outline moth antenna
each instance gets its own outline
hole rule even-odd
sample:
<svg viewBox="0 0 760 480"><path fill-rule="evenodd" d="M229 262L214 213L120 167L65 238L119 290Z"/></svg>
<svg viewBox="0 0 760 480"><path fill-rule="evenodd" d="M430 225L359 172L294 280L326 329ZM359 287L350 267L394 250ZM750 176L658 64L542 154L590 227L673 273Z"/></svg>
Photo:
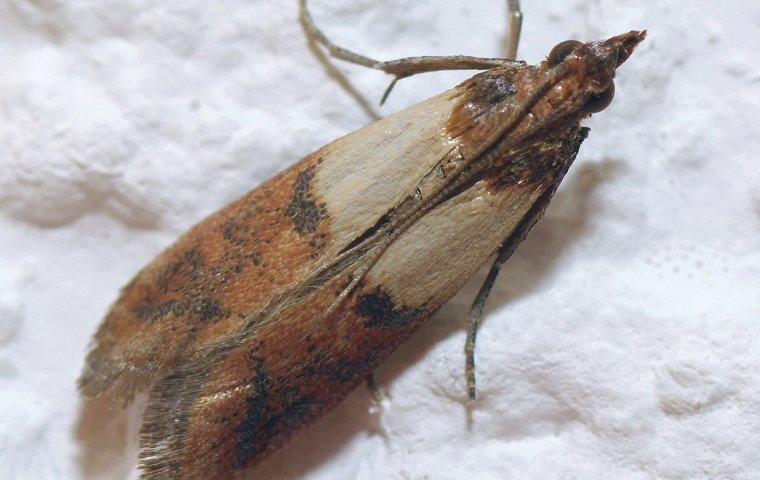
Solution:
<svg viewBox="0 0 760 480"><path fill-rule="evenodd" d="M308 35L322 45L330 55L337 59L385 72L396 77L391 85L386 91L383 97L382 104L398 80L420 73L448 70L487 70L493 68L507 66L524 66L525 62L509 59L466 56L462 55L442 56L416 56L387 61L380 61L360 54L340 46L331 41L316 25L308 9L307 0L299 0L299 14L300 20Z"/></svg>
<svg viewBox="0 0 760 480"><path fill-rule="evenodd" d="M521 9L519 0L508 0L509 24L509 34L506 49L506 58L512 60L516 60L517 52L520 39L523 16Z"/></svg>
<svg viewBox="0 0 760 480"><path fill-rule="evenodd" d="M396 76L392 80L382 96L380 102L380 106L384 105L385 102L398 81L404 77L400 77Z"/></svg>

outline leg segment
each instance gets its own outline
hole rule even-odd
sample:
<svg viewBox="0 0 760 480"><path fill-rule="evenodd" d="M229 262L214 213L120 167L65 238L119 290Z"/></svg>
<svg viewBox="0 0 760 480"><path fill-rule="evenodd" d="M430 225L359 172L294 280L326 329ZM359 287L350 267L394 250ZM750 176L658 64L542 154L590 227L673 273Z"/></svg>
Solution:
<svg viewBox="0 0 760 480"><path fill-rule="evenodd" d="M520 223L499 248L492 266L485 281L472 304L469 315L468 329L465 350L466 359L465 372L468 388L468 397L471 403L476 397L476 387L474 367L474 353L477 330L482 318L482 314L485 302L493 286L501 268L511 256L533 227L543 215L549 203L561 181L575 157L582 142L588 135L589 129L582 127L579 131L572 156L566 164L563 170L558 173L550 187L536 201Z"/></svg>
<svg viewBox="0 0 760 480"><path fill-rule="evenodd" d="M469 401L474 401L476 397L475 365L474 356L475 345L477 330L481 321L485 303L490 293L501 268L514 251L516 247L511 236L504 242L500 248L484 282L471 305L469 314L467 336L465 346L466 365L465 366L465 374L467 381L468 395Z"/></svg>

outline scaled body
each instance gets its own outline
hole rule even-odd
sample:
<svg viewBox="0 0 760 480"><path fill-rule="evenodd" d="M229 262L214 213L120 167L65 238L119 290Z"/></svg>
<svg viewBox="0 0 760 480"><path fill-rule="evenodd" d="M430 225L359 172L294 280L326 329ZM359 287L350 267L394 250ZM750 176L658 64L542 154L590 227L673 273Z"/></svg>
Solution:
<svg viewBox="0 0 760 480"><path fill-rule="evenodd" d="M126 399L152 386L143 433L141 456L146 479L190 479L225 478L257 462L303 425L332 408L412 332L454 294L512 234L518 243L542 212L576 154L586 132L578 124L586 114L580 106L555 122L555 111L582 95L588 96L588 67L579 61L572 72L537 96L554 65L497 68L479 74L457 87L330 143L195 226L136 276L124 289L97 333L79 384L85 393L94 396L110 391ZM610 45L639 43L632 33ZM363 273L359 266L377 252ZM532 102L522 116L514 113ZM399 220L418 211L406 224Z"/></svg>

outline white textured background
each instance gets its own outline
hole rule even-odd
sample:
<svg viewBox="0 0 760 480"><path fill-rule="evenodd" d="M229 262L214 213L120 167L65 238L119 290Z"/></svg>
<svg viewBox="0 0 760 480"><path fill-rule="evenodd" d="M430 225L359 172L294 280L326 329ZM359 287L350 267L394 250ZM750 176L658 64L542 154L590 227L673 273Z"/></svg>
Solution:
<svg viewBox="0 0 760 480"><path fill-rule="evenodd" d="M589 123L593 130L549 212L509 264L492 297L477 352L480 400L468 430L464 406L463 347L466 308L477 286L473 283L392 357L378 373L388 397L377 414L363 388L253 472L254 479L622 479L752 480L760 478L760 283L760 3L749 1L524 0L525 25L521 56L533 63L566 38L596 39L636 28L649 28L649 38L618 73L616 101ZM100 404L84 405L74 387L89 337L120 286L184 229L324 143L371 121L450 87L464 77L461 73L428 74L401 82L385 108L375 106L389 78L380 73L338 63L323 63L309 47L296 17L296 0L0 0L0 479L134 479L137 407L124 414ZM499 55L503 49L505 10L502 0L312 0L316 20L339 42L381 59L420 54Z"/></svg>

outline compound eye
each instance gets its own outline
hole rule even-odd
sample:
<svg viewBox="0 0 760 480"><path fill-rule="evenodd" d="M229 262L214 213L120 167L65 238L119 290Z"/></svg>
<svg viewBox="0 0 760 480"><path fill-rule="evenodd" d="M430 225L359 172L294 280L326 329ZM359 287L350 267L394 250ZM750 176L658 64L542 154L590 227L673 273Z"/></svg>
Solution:
<svg viewBox="0 0 760 480"><path fill-rule="evenodd" d="M582 42L575 40L568 40L560 43L555 46L551 51L548 57L548 63L551 68L561 63L574 49L583 44Z"/></svg>
<svg viewBox="0 0 760 480"><path fill-rule="evenodd" d="M602 111L608 106L609 106L614 96L615 90L615 86L612 81L605 90L598 94L591 96L585 103L583 107L584 112L595 113Z"/></svg>

